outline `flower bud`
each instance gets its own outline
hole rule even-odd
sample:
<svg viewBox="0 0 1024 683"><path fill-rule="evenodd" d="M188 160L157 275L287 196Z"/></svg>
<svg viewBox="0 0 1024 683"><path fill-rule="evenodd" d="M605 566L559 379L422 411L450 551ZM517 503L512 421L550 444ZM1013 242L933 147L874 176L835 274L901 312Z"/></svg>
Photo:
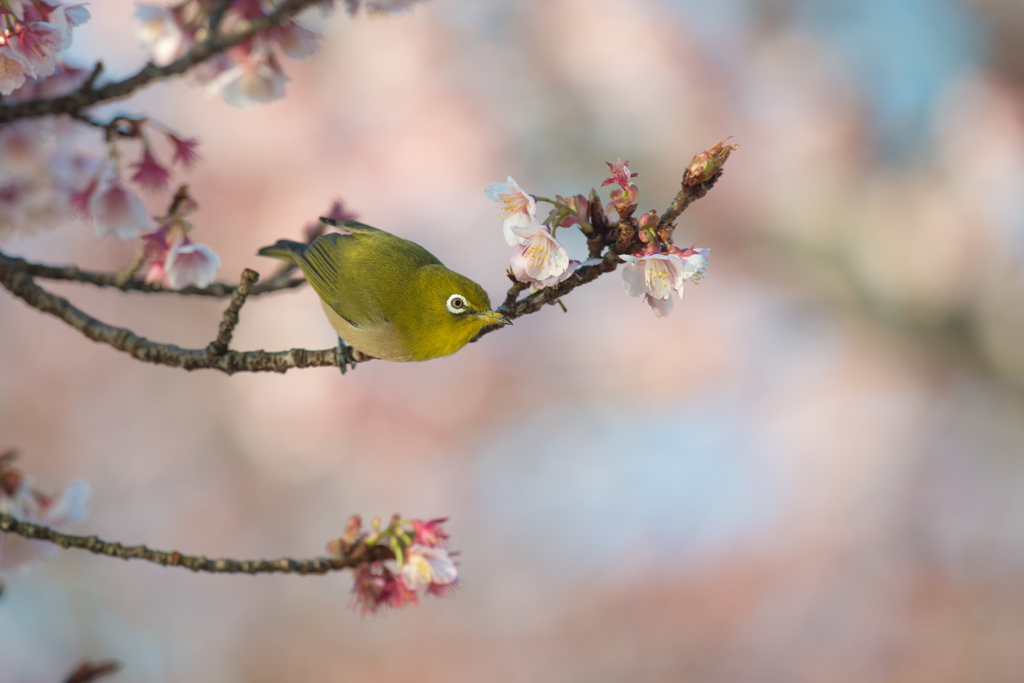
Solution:
<svg viewBox="0 0 1024 683"><path fill-rule="evenodd" d="M698 185L709 181L718 173L731 153L739 145L725 145L726 140L722 140L710 149L695 155L684 175L684 184L691 185Z"/></svg>

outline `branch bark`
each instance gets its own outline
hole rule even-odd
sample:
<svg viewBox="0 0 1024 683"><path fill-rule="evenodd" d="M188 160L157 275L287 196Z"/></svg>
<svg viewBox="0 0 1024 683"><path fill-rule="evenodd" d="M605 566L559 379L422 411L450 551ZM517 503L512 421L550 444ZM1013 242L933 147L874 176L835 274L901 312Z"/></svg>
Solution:
<svg viewBox="0 0 1024 683"><path fill-rule="evenodd" d="M202 556L185 555L177 551L165 551L148 548L144 545L126 546L120 543L104 541L96 536L80 536L61 533L49 527L21 521L8 514L0 513L0 531L19 535L25 538L50 542L66 549L73 548L87 550L92 553L127 560L138 559L165 566L180 566L195 572L260 574L267 573L291 573L319 575L354 567L372 561L391 559L393 555L390 549L382 545L368 546L360 540L340 557L319 557L299 560L290 558L243 560L225 558L213 559Z"/></svg>
<svg viewBox="0 0 1024 683"><path fill-rule="evenodd" d="M138 292L156 294L169 294L223 298L232 296L239 285L218 282L202 288L192 286L177 290L168 288L159 283L148 282L138 279L123 281L119 274L85 270L73 265L62 266L31 262L17 257L5 254L0 250L0 258L38 278L76 282L117 289L126 292ZM290 277L295 267L286 267L267 280L252 287L249 296L257 296L283 290L297 288L307 284L303 277Z"/></svg>
<svg viewBox="0 0 1024 683"><path fill-rule="evenodd" d="M161 67L149 63L139 71L130 77L95 88L91 78L83 87L68 95L49 99L33 100L0 107L0 124L20 119L59 114L74 115L86 108L98 104L123 99L154 82L184 73L201 62L244 42L261 33L280 24L322 0L283 0L276 9L265 17L250 23L243 29L231 34L214 33L206 40L196 45L178 60Z"/></svg>
<svg viewBox="0 0 1024 683"><path fill-rule="evenodd" d="M337 366L337 348L314 351L302 349L274 352L260 350L244 352L225 350L221 352L216 342L204 349L184 349L174 345L155 343L137 335L130 330L108 325L88 315L63 298L52 294L36 285L31 274L18 266L15 260L0 253L0 285L32 307L61 319L94 341L107 344L130 355L140 361L192 370L201 369L214 369L230 374L242 371L283 373L292 368ZM224 317L233 309L229 306Z"/></svg>

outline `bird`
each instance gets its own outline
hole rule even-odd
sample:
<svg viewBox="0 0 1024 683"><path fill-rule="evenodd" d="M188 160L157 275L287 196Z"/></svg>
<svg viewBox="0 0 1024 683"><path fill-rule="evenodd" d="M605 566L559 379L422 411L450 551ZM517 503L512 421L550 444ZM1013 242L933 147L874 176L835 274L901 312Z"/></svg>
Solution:
<svg viewBox="0 0 1024 683"><path fill-rule="evenodd" d="M400 362L419 362L453 354L475 338L486 327L513 324L507 317L493 310L487 292L474 281L450 270L419 244L357 221L320 218L322 222L340 230L321 235L309 244L285 239L260 249L257 254L296 264L319 297L325 314L338 336L338 364L342 372L365 357Z"/></svg>

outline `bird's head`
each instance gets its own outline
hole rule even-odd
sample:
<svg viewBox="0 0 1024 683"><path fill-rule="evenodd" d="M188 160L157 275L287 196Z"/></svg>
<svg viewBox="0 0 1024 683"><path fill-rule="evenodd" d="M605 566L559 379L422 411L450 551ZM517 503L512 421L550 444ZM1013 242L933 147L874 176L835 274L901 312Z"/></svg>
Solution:
<svg viewBox="0 0 1024 683"><path fill-rule="evenodd" d="M478 335L480 331L489 326L513 324L507 317L492 310L488 295L480 285L464 276L449 270L439 263L422 268L410 298L409 309L410 319L416 322L408 328L411 337L408 342L417 361L453 354Z"/></svg>

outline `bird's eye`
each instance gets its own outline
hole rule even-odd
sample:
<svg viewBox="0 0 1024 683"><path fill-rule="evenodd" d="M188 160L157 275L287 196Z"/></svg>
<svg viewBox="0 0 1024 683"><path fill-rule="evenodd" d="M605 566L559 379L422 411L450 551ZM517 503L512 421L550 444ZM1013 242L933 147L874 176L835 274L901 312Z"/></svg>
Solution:
<svg viewBox="0 0 1024 683"><path fill-rule="evenodd" d="M461 295L457 294L453 294L448 298L446 306L448 311L454 314L463 314L467 309L468 305L465 298Z"/></svg>

